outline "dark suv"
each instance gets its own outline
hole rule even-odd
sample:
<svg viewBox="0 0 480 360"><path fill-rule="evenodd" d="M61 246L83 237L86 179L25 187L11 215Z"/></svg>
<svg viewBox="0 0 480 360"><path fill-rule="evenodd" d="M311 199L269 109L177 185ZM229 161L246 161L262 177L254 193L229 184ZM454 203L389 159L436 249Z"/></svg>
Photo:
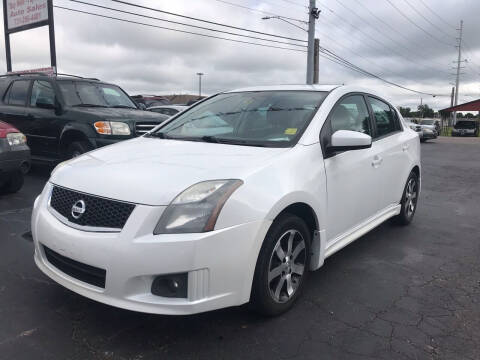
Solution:
<svg viewBox="0 0 480 360"><path fill-rule="evenodd" d="M25 134L34 160L58 161L74 157L93 149L144 134L169 117L140 110L133 100L118 86L102 82L98 80L73 76L49 76L41 74L26 74L24 75L8 75L0 77L0 119L10 123Z"/></svg>

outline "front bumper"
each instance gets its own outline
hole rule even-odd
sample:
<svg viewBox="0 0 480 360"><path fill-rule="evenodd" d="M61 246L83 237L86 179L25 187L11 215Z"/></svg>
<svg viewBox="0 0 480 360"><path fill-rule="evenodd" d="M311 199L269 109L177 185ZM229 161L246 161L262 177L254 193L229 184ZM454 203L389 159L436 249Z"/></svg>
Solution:
<svg viewBox="0 0 480 360"><path fill-rule="evenodd" d="M453 129L452 131L452 135L459 136L474 136L475 134L475 130L457 130Z"/></svg>
<svg viewBox="0 0 480 360"><path fill-rule="evenodd" d="M437 136L436 132L431 131L425 132L427 131L423 131L422 135L422 139L436 139L437 137Z"/></svg>
<svg viewBox="0 0 480 360"><path fill-rule="evenodd" d="M30 151L27 145L20 145L11 147L6 141L1 141L4 139L0 139L0 178L1 178L15 171L20 170L25 173L30 167Z"/></svg>
<svg viewBox="0 0 480 360"><path fill-rule="evenodd" d="M153 230L165 207L137 205L121 232L113 233L88 232L70 227L59 221L47 208L51 185L48 184L40 197L36 200L32 216L32 233L35 245L35 263L45 274L58 283L71 290L84 296L109 305L140 312L163 314L191 314L231 306L240 305L249 301L251 286L257 258L261 244L271 223L267 221L255 221L206 233L186 234L153 235ZM45 253L44 246L63 256L78 262L106 270L105 289L81 281L62 272L48 261ZM159 275L188 272L188 298L171 298L156 296L151 293L151 286L154 278Z"/></svg>

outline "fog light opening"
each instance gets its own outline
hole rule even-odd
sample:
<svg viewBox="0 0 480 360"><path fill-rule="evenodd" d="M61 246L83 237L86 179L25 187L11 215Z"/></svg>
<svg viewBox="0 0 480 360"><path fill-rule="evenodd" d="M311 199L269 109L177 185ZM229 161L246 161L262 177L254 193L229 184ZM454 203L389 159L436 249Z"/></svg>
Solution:
<svg viewBox="0 0 480 360"><path fill-rule="evenodd" d="M180 274L173 274L156 276L152 282L151 291L154 295L163 297L176 298L187 298L188 286L188 273L182 273Z"/></svg>

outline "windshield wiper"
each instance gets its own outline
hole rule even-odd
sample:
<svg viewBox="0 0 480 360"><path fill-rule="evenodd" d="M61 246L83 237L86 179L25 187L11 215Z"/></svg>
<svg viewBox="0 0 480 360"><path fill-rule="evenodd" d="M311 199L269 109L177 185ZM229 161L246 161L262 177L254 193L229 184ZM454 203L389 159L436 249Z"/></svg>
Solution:
<svg viewBox="0 0 480 360"><path fill-rule="evenodd" d="M145 136L157 138L164 139L169 139L170 137L163 132L157 131L158 132L147 133Z"/></svg>
<svg viewBox="0 0 480 360"><path fill-rule="evenodd" d="M138 109L136 108L131 106L125 105L115 105L113 106L109 106L112 108L121 108L134 109Z"/></svg>
<svg viewBox="0 0 480 360"><path fill-rule="evenodd" d="M219 143L221 142L217 137L213 136L203 136L202 135L201 140L205 142L215 143Z"/></svg>
<svg viewBox="0 0 480 360"><path fill-rule="evenodd" d="M104 108L109 107L105 105L95 104L82 103L82 104L71 105L74 107L100 107Z"/></svg>

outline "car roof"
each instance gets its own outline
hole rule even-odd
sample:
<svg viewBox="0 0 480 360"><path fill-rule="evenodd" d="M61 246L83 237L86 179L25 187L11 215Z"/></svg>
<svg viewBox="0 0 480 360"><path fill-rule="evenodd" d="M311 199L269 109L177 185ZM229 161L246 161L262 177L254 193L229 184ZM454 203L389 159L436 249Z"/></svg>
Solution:
<svg viewBox="0 0 480 360"><path fill-rule="evenodd" d="M319 85L317 84L313 85L297 84L292 84L290 85L275 85L257 86L240 88L228 91L226 91L227 93L234 92L262 91L279 91L283 90L304 91L326 91L328 92L342 85Z"/></svg>

